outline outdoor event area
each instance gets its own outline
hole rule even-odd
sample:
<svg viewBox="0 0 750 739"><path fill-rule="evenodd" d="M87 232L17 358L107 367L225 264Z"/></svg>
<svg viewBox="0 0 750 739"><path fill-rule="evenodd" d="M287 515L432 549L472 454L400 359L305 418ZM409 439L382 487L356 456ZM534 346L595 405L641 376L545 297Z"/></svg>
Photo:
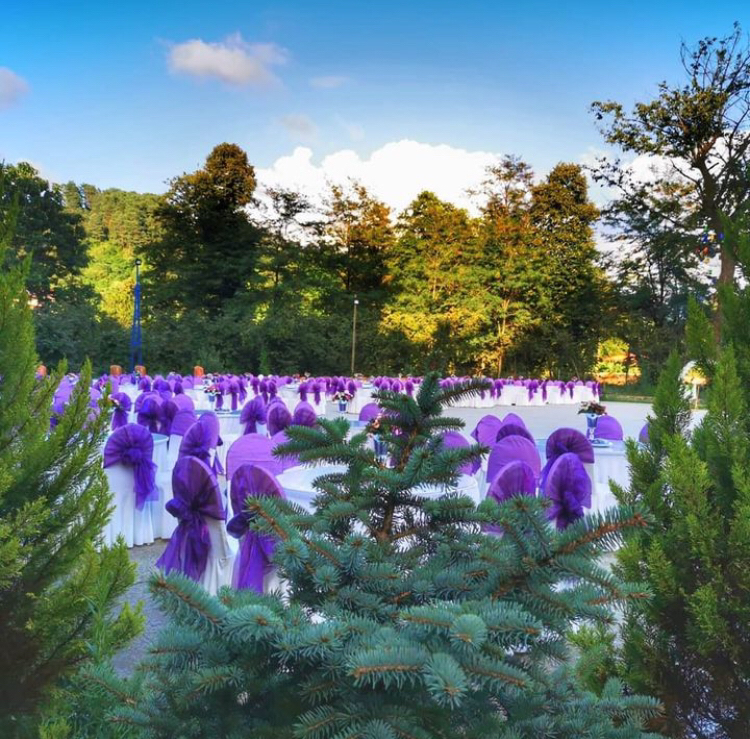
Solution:
<svg viewBox="0 0 750 739"><path fill-rule="evenodd" d="M5 8L0 80L0 739L750 739L750 29L742 3L703 4L485 3L212 2L133 3L127 5L27 3Z"/></svg>

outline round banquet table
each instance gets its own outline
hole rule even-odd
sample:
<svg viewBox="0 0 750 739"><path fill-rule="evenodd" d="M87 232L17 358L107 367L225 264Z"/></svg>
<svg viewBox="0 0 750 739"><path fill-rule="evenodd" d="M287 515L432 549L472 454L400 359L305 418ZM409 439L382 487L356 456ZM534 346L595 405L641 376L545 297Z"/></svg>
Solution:
<svg viewBox="0 0 750 739"><path fill-rule="evenodd" d="M278 481L285 493L287 499L305 508L310 512L314 511L313 500L319 494L313 485L314 480L322 475L343 472L346 468L341 465L324 465L315 467L299 466L290 468L277 477ZM481 501L480 489L478 481L473 476L461 475L455 487L441 487L421 488L414 491L416 495L429 499L434 499L451 492L457 492L462 495L468 496L478 505Z"/></svg>

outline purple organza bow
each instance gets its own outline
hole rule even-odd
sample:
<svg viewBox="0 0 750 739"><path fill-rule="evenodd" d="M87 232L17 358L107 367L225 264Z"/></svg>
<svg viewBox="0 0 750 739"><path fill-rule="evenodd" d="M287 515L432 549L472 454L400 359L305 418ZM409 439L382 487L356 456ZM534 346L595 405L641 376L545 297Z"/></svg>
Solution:
<svg viewBox="0 0 750 739"><path fill-rule="evenodd" d="M125 393L118 392L109 397L114 406L114 411L111 424L111 428L113 431L124 426L128 423L128 415L132 405L130 397Z"/></svg>
<svg viewBox="0 0 750 739"><path fill-rule="evenodd" d="M283 491L273 475L264 469L251 464L242 464L232 476L231 487L232 508L235 515L227 524L227 532L235 538L242 539L233 581L234 588L254 589L262 594L264 577L270 569L275 543L271 537L249 529L249 523L252 517L244 510L247 498L265 496L284 497Z"/></svg>
<svg viewBox="0 0 750 739"><path fill-rule="evenodd" d="M244 425L244 434L257 433L257 424L266 424L267 420L267 413L266 406L261 396L256 396L245 405L241 413L240 419L240 423Z"/></svg>
<svg viewBox="0 0 750 739"><path fill-rule="evenodd" d="M108 439L105 445L103 467L107 468L118 463L132 468L134 479L134 491L136 498L136 508L141 510L147 501L153 501L158 499L158 490L155 483L156 465L152 462L153 452L153 439L150 432L142 426L135 424L127 424L114 432Z"/></svg>
<svg viewBox="0 0 750 739"><path fill-rule="evenodd" d="M591 507L591 481L580 459L574 453L566 453L557 459L551 469L544 486L543 494L553 502L548 511L548 518L555 521L558 529L563 529L584 515L584 508Z"/></svg>
<svg viewBox="0 0 750 739"><path fill-rule="evenodd" d="M186 457L177 461L173 472L172 483L174 498L166 504L167 511L177 519L179 523L171 538L167 547L156 564L167 573L176 570L197 581L201 578L205 570L211 546L209 531L205 519L209 517L222 521L226 519L226 512L221 502L221 496L216 479L206 464L195 457Z"/></svg>

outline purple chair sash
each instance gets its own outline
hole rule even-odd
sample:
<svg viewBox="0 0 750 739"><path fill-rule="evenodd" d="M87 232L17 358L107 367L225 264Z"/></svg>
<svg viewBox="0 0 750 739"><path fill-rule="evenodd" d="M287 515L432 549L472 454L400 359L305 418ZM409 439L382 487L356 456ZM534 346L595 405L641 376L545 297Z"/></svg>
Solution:
<svg viewBox="0 0 750 739"><path fill-rule="evenodd" d="M240 423L245 426L243 434L256 433L258 424L267 424L267 411L266 406L261 396L255 396L252 400L248 401L243 408L240 418Z"/></svg>
<svg viewBox="0 0 750 739"><path fill-rule="evenodd" d="M532 468L525 462L520 459L506 463L497 473L487 493L487 497L492 497L500 503L518 494L534 496L536 489L536 477Z"/></svg>
<svg viewBox="0 0 750 739"><path fill-rule="evenodd" d="M110 395L110 400L114 406L114 410L111 423L111 428L113 431L124 426L128 423L128 415L132 407L132 402L129 396L123 392L118 392Z"/></svg>
<svg viewBox="0 0 750 739"><path fill-rule="evenodd" d="M478 443L484 446L490 447L497 441L497 434L502 422L495 415L486 415L479 420L471 435Z"/></svg>
<svg viewBox="0 0 750 739"><path fill-rule="evenodd" d="M166 504L166 510L178 520L178 525L171 537L166 549L156 564L167 573L174 570L182 572L198 582L205 571L211 546L209 531L204 518L209 517L222 521L226 519L226 512L221 501L221 494L215 476L205 463L194 457L184 457L176 463L172 476L173 499Z"/></svg>
<svg viewBox="0 0 750 739"><path fill-rule="evenodd" d="M153 462L153 439L151 434L145 427L135 424L126 424L112 433L106 441L103 457L103 464L104 468L119 464L132 468L134 480L134 492L136 499L136 509L142 510L146 502L158 500L158 492L155 482L156 466Z"/></svg>
<svg viewBox="0 0 750 739"><path fill-rule="evenodd" d="M250 515L244 511L247 498L266 496L283 498L285 494L274 476L263 468L250 464L243 464L233 474L231 480L231 502L234 515L227 525L227 532L234 537L242 540L233 578L233 587L243 589L252 589L262 594L264 577L270 571L275 542L271 537L249 529Z"/></svg>
<svg viewBox="0 0 750 739"><path fill-rule="evenodd" d="M584 515L584 508L591 508L591 481L579 457L573 453L565 453L558 458L552 466L546 479L543 490L543 495L551 500L552 504L548 511L548 519L554 520L558 529L564 529L570 524Z"/></svg>
<svg viewBox="0 0 750 739"><path fill-rule="evenodd" d="M282 402L272 403L267 410L267 428L269 435L273 436L287 427L292 424L292 418L291 414L285 405Z"/></svg>
<svg viewBox="0 0 750 739"><path fill-rule="evenodd" d="M144 399L137 414L137 423L147 428L153 433L159 433L161 426L163 415L161 404L154 395Z"/></svg>
<svg viewBox="0 0 750 739"><path fill-rule="evenodd" d="M282 472L292 467L299 466L301 463L298 456L293 454L278 455L274 454L274 458L280 463ZM271 437L272 447L272 453L275 453L277 447L290 441L290 440L285 431L281 431Z"/></svg>
<svg viewBox="0 0 750 739"><path fill-rule="evenodd" d="M535 480L539 478L541 470L541 459L535 444L523 436L512 435L504 438L493 446L488 459L487 470L487 480L490 486L501 469L511 462L522 461L532 469Z"/></svg>
<svg viewBox="0 0 750 739"><path fill-rule="evenodd" d="M380 407L375 403L368 403L360 409L359 417L359 421L368 422L374 419L379 415L380 411Z"/></svg>
<svg viewBox="0 0 750 739"><path fill-rule="evenodd" d="M500 441L507 436L521 436L529 440L533 444L536 442L525 426L507 422L503 422L497 432L496 441Z"/></svg>
<svg viewBox="0 0 750 739"><path fill-rule="evenodd" d="M442 439L444 447L448 449L461 448L469 448L470 444L459 432L450 431L443 434ZM474 475L481 465L481 459L472 460L467 462L458 469L460 473L466 475Z"/></svg>
<svg viewBox="0 0 750 739"><path fill-rule="evenodd" d="M547 476L554 462L563 454L570 453L576 454L583 464L594 464L594 452L591 443L580 431L570 428L561 428L552 433L546 443L546 464L541 473L540 486L543 487Z"/></svg>
<svg viewBox="0 0 750 739"><path fill-rule="evenodd" d="M594 434L594 438L615 441L622 441L624 436L622 427L618 421L613 417L608 415L602 415L597 418Z"/></svg>
<svg viewBox="0 0 750 739"><path fill-rule="evenodd" d="M296 425L312 427L317 423L317 415L312 406L308 403L303 401L296 406L292 419L292 425Z"/></svg>

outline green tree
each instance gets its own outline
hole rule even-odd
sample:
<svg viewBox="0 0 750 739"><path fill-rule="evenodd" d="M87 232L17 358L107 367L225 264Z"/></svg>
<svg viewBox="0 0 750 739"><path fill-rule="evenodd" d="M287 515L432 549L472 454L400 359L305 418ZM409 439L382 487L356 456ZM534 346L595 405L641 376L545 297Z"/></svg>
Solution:
<svg viewBox="0 0 750 739"><path fill-rule="evenodd" d="M87 643L102 618L113 635L112 648L120 647L137 630L141 617L126 606L116 610L116 601L134 581L134 567L129 562L124 545L100 548L101 532L109 516L110 496L101 465L101 444L108 419L105 412L92 419L89 404L90 368L85 366L67 409L50 432L51 402L64 367L47 380L34 379L38 360L35 350L32 316L26 285L31 261L28 257L19 264L0 267L0 635L3 645L0 655L0 734L12 738L32 731L39 712L59 679L87 660ZM12 207L0 216L0 264L6 265L6 253L14 242L14 212ZM7 192L0 176L0 201Z"/></svg>
<svg viewBox="0 0 750 739"><path fill-rule="evenodd" d="M79 275L86 262L86 251L81 216L66 209L62 188L42 178L29 163L10 165L0 163L0 176L4 181L4 191L0 203L0 218L6 218L16 203L18 208L15 231L5 251L4 262L10 265L19 265L29 255L33 256L27 286L29 292L38 302L44 302L54 297L58 289L65 286L68 277Z"/></svg>
<svg viewBox="0 0 750 739"><path fill-rule="evenodd" d="M537 251L544 255L539 266L542 281L535 313L539 320L516 351L528 355L527 366L547 369L551 374L559 376L583 376L594 367L598 345L603 336L608 310L609 286L599 265L592 227L598 216L598 210L589 199L586 179L579 165L562 163L555 166L544 181L532 187L529 214Z"/></svg>
<svg viewBox="0 0 750 739"><path fill-rule="evenodd" d="M466 211L443 201L430 192L422 192L398 219L398 239L389 252L389 283L394 291L383 313L383 330L401 332L411 345L413 354L426 354L429 366L450 369L465 368L471 361L468 343L482 321L482 287L476 267L480 248L475 225Z"/></svg>
<svg viewBox="0 0 750 739"><path fill-rule="evenodd" d="M443 430L460 428L462 422L442 416L442 407L486 385L476 382L441 391L436 375L427 376L414 400L401 394L380 393L385 414L380 431L393 467L378 462L361 431L348 439L349 425L344 419L321 420L319 427L287 430L292 440L281 453L294 452L308 463L337 462L345 470L319 478L315 513L307 513L290 503L261 497L247 501L253 527L278 539L276 561L286 585L286 596L227 590L214 599L184 577L155 575L151 588L173 621L133 682L120 681L106 668L89 671L91 684L113 696L113 720L154 739L178 735L310 739L329 737L415 737L524 739L598 737L605 739L641 739L640 721L657 711L654 700L624 694L618 681L609 681L601 698L578 688L566 665L565 631L573 619L610 620L608 605L638 594L597 565L597 557L618 542L623 531L645 525L640 512L624 509L582 521L559 533L547 523L540 499L519 495L501 506L489 499L477 509L468 498L447 495L435 500L419 494L424 486L451 485L461 464L480 455L480 447L447 451L438 440ZM504 536L486 535L485 525L500 526Z"/></svg>
<svg viewBox="0 0 750 739"><path fill-rule="evenodd" d="M249 164L246 153L237 145L224 143L214 147L200 170L173 179L163 205L156 214L164 235L157 243L144 246L137 251L145 260L147 283L146 288L155 312L167 309L204 311L213 314L220 313L225 303L246 288L256 263L259 237L258 229L250 222L245 208L252 203L256 182L254 168Z"/></svg>
<svg viewBox="0 0 750 739"><path fill-rule="evenodd" d="M533 170L518 157L506 156L500 162L488 168L486 178L477 194L483 201L480 225L481 257L479 262L484 304L483 320L474 342L479 370L499 376L506 371L506 360L528 331L536 325L539 319L535 309L539 302L544 256L536 247L530 215Z"/></svg>
<svg viewBox="0 0 750 739"><path fill-rule="evenodd" d="M744 208L749 199L750 146L750 46L736 23L733 32L724 38L706 37L693 48L682 45L681 56L686 78L680 86L660 82L658 96L650 101L637 103L629 114L621 104L614 102L594 102L592 107L607 142L619 147L626 153L652 157L666 168L666 174L648 182L633 177L632 171L616 162L602 162L598 172L600 178L619 189L623 198L647 210L657 222L667 219L684 235L694 234L705 226L713 230L717 236L723 232L723 219L732 218ZM718 244L720 265L719 284L730 284L735 278L736 256L726 241ZM672 210L673 199L661 197L659 191L665 181L675 180L686 188L679 210Z"/></svg>

